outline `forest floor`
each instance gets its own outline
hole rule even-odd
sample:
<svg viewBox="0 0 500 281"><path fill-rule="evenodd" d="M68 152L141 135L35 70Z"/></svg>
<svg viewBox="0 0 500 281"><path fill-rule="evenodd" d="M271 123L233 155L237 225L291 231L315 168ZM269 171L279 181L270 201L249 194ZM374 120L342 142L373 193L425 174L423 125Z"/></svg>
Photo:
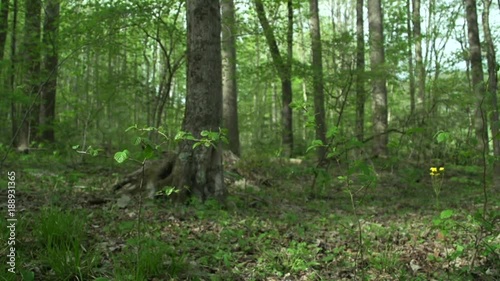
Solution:
<svg viewBox="0 0 500 281"><path fill-rule="evenodd" d="M439 205L436 200L428 167L413 167L401 163L377 169L376 183L350 170L334 166L316 182L315 196L310 196L313 176L312 164L293 165L262 159L247 162L240 167L260 175L266 184L232 185L226 206L210 200L202 204L193 200L189 205L176 206L164 199L148 200L135 197L128 204L120 205L110 187L132 167L118 167L108 160L76 165L62 164L49 157L33 162L31 156L22 156L9 170L16 173L15 231L11 229L6 219L0 220L0 280L298 280L500 280L499 195L487 189L486 216L484 212L485 196L478 177L468 167L446 166ZM7 172L2 172L0 195L0 211L7 218ZM15 234L15 275L7 271L12 246L5 241Z"/></svg>

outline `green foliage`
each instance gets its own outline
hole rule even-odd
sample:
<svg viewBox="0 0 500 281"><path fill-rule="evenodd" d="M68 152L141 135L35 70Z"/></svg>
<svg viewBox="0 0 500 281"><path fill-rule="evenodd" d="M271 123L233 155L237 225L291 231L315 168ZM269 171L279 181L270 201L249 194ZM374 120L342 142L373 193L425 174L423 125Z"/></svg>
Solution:
<svg viewBox="0 0 500 281"><path fill-rule="evenodd" d="M201 138L195 138L192 134L188 132L180 131L175 136L174 140L177 141L185 140L194 142L193 149L199 146L209 147L211 146L217 149L217 144L221 142L228 143L226 135L228 130L223 129L219 129L219 132L215 132L204 130L200 132Z"/></svg>
<svg viewBox="0 0 500 281"><path fill-rule="evenodd" d="M292 241L282 257L283 266L288 270L293 273L307 270L312 267L319 265L319 263L316 259L317 253L321 250L314 245L308 245L307 243L301 242Z"/></svg>
<svg viewBox="0 0 500 281"><path fill-rule="evenodd" d="M187 265L186 264L185 257L176 253L172 247L165 243L151 238L146 238L138 239L134 238L127 241L125 251L124 253L116 257L116 262L118 266L115 270L115 277L121 280L147 280L154 277L168 278L174 277L185 270ZM140 253L138 258L135 256L134 249L140 249ZM131 268L135 268L135 272L130 270Z"/></svg>
<svg viewBox="0 0 500 281"><path fill-rule="evenodd" d="M122 151L120 151L115 153L114 158L118 163L122 163L126 161L129 157L130 152L126 149Z"/></svg>
<svg viewBox="0 0 500 281"><path fill-rule="evenodd" d="M99 255L92 249L86 249L85 245L86 235L85 231L86 227L86 222L81 215L71 212L63 212L62 210L54 208L42 209L38 223L35 227L35 235L39 246L45 253L41 261L51 267L54 273L53 280L70 280L76 278L82 279L88 278L96 266L100 261Z"/></svg>

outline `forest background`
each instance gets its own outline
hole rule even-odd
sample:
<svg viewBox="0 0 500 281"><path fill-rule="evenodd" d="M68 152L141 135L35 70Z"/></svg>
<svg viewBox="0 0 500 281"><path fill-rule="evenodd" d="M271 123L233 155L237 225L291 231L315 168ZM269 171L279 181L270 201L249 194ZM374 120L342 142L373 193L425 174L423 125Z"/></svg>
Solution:
<svg viewBox="0 0 500 281"><path fill-rule="evenodd" d="M114 1L2 0L0 8L0 122L5 130L0 138L1 170L17 169L27 199L36 191L60 193L59 185L65 186L62 197L75 199L75 188L106 190L134 165L122 167L117 164L131 158L144 165L149 158L161 158L164 151L174 151L186 141L216 150L220 143L239 164L234 167L227 164L224 175L229 193L229 206L270 208L274 204L263 197L285 204L321 210L311 211L311 227L321 225L328 208L350 209L345 218L354 222L352 232L360 238L340 250L338 244L327 241L328 254L321 254L319 242L288 239L283 259L295 257L300 265L291 261L267 267L273 258L252 264L258 273L243 270L248 254L244 249L242 257L222 251L216 266L196 255L179 258L171 252L167 258L179 268L167 270L169 278L207 278L211 276L245 276L244 281L271 276L320 279L333 272L328 267L340 252L347 251L335 278L387 279L410 275L416 278L450 278L450 272L461 278L496 278L498 261L498 191L500 187L500 152L497 71L498 24L499 4L491 1L419 0L320 1L284 0L220 1L221 15L211 20L221 21L221 99L220 124L205 132L185 132L190 115L187 109L190 100L188 28L189 5L201 1L118 0ZM384 210L394 202L417 213L424 209L438 213L431 232L415 234L437 238L444 243L429 256L419 258L394 250L396 256L384 256L382 268L373 265L380 261L380 248L370 253L365 232L363 217L376 204ZM50 267L24 266L26 276L76 276L119 276L133 280L167 277L142 269L138 258L133 277L121 271L111 258L93 265L56 266L61 260L39 262ZM30 209L56 205L63 210L70 207L42 195ZM218 201L220 205L194 205L213 216L231 207ZM290 227L302 211L294 209L292 215L275 218ZM140 223L145 217L134 214L139 242L147 232ZM41 215L46 224L63 212L49 208ZM250 183L243 188L251 202L237 199L242 186L234 187L243 178ZM43 241L58 229L47 229L37 231ZM280 200L280 191L294 190L286 203ZM200 194L202 201L218 193L216 188ZM204 113L210 99L194 101ZM134 248L139 244L127 240L118 242ZM310 207L316 199L327 205ZM108 244L98 251L113 252ZM219 7L219 1L208 1L212 7ZM71 269L87 267L85 274ZM281 231L268 239L279 240ZM102 224L109 224L109 217L102 217ZM239 261L240 271L230 269ZM191 266L200 271L190 276ZM215 273L204 269L222 267ZM90 198L85 204L100 204ZM452 264L461 270L447 270ZM121 201L120 208L131 207ZM194 48L202 54L203 46ZM219 78L214 68L214 82ZM33 212L27 221L38 216ZM420 249L423 256L430 250Z"/></svg>

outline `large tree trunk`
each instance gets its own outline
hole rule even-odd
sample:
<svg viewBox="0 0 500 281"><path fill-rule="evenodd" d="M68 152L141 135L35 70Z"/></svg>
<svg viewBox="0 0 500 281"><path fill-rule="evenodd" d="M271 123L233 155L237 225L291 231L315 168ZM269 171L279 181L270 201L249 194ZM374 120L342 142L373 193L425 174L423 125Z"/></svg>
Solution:
<svg viewBox="0 0 500 281"><path fill-rule="evenodd" d="M44 47L46 48L44 62L44 76L47 78L43 87L40 105L40 118L39 120L41 132L41 140L51 143L55 141L54 130L56 96L57 84L58 60L58 30L60 5L58 0L48 0L46 6L45 11L44 34L43 39Z"/></svg>
<svg viewBox="0 0 500 281"><path fill-rule="evenodd" d="M35 139L38 128L38 116L39 109L37 106L38 102L38 98L40 71L40 23L41 1L37 0L26 0L24 35L22 48L23 70L23 90L30 103L23 105L23 119L21 124L20 131L17 145L19 150L28 150L31 140Z"/></svg>
<svg viewBox="0 0 500 281"><path fill-rule="evenodd" d="M182 127L183 131L191 133L195 138L201 138L200 133L204 130L217 132L221 124L222 116L222 82L221 43L220 34L221 30L220 7L218 0L187 0L187 7L188 56L187 75L187 94L185 114ZM227 192L223 180L221 152L221 144L216 144L217 148L212 146L207 147L203 145L193 148L193 141L184 140L180 143L179 152L170 175L160 182L160 187L171 186L178 188L179 192L176 196L176 201L184 201L192 194L203 200L213 197L223 201Z"/></svg>
<svg viewBox="0 0 500 281"><path fill-rule="evenodd" d="M356 47L356 112L356 126L355 133L358 140L362 142L364 138L364 127L365 105L365 97L366 93L365 88L365 48L364 35L363 4L363 0L356 0L356 36L357 40Z"/></svg>
<svg viewBox="0 0 500 281"><path fill-rule="evenodd" d="M292 101L291 67L289 65L291 62L284 62L279 50L275 36L266 16L263 4L261 0L254 0L255 5L258 18L263 30L267 43L269 47L272 59L281 81L282 95L282 136L283 152L285 156L290 157L293 151L292 110L290 105ZM289 23L291 16L289 10Z"/></svg>
<svg viewBox="0 0 500 281"><path fill-rule="evenodd" d="M240 154L239 128L238 123L237 96L236 63L236 52L235 35L236 31L235 24L235 9L233 0L222 0L221 4L222 12L222 21L223 25L222 30L222 46L223 80L223 124L228 130L229 149L235 154L239 156Z"/></svg>
<svg viewBox="0 0 500 281"><path fill-rule="evenodd" d="M498 85L497 71L498 65L496 61L496 52L490 29L489 18L489 13L492 1L490 0L483 0L483 12L482 17L484 36L486 47L488 71L488 92L490 97L489 102L491 103L490 107L492 112L490 116L490 126L492 138L494 156L498 159L500 156L499 121L499 114L497 97ZM494 170L493 174L496 187L500 189L500 164L498 160L494 160Z"/></svg>
<svg viewBox="0 0 500 281"><path fill-rule="evenodd" d="M383 21L380 0L370 0L368 3L369 27L370 41L370 58L372 74L373 118L373 125L374 141L372 149L374 156L384 157L388 155L388 148L387 150L388 138L387 132L388 122L386 75L384 68L385 59L384 54Z"/></svg>
<svg viewBox="0 0 500 281"><path fill-rule="evenodd" d="M318 0L310 0L310 12L311 16L310 20L312 44L312 61L313 77L314 99L314 105L316 129L316 139L321 140L325 146L326 144L326 131L325 118L324 95L323 74L322 55L321 37L319 15ZM317 153L318 159L321 161L325 156L326 150L324 146L318 148Z"/></svg>
<svg viewBox="0 0 500 281"><path fill-rule="evenodd" d="M485 92L483 72L479 34L477 18L476 1L474 0L465 0L466 16L468 32L468 38L470 49L470 59L471 67L472 85L475 97L476 97L476 109L474 121L475 132L477 140L477 148L480 153L487 152L488 148L487 119L484 101L485 96Z"/></svg>

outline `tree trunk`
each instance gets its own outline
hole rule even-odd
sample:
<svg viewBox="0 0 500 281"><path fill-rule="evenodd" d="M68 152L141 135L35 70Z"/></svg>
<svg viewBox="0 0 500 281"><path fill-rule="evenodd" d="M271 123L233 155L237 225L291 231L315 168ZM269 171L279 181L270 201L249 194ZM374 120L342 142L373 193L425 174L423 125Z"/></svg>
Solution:
<svg viewBox="0 0 500 281"><path fill-rule="evenodd" d="M38 128L38 116L39 108L37 107L38 101L38 96L40 72L40 22L41 2L38 0L27 0L25 9L25 18L24 35L22 47L23 71L23 90L30 103L23 106L23 119L21 124L18 142L18 149L23 151L29 148L31 140L35 139Z"/></svg>
<svg viewBox="0 0 500 281"><path fill-rule="evenodd" d="M266 40L269 47L272 59L281 81L282 95L282 136L283 154L287 157L291 156L293 151L292 110L290 106L292 99L291 68L287 63L285 63L281 55L272 29L269 23L265 13L263 4L261 0L254 0L257 14L260 23L263 29ZM290 10L289 12L289 22L290 20Z"/></svg>
<svg viewBox="0 0 500 281"><path fill-rule="evenodd" d="M0 58L4 58L4 53L7 35L8 24L9 6L9 0L1 0L0 15Z"/></svg>
<svg viewBox="0 0 500 281"><path fill-rule="evenodd" d="M17 44L17 27L18 5L18 0L13 0L12 20L11 45L10 47L11 51L10 55L11 59L10 71L9 76L9 89L12 93L15 88L15 75L16 65L18 61L17 58L16 48ZM11 100L11 116L12 128L11 126L12 141L11 145L14 147L18 147L18 140L17 136L19 127L18 126L18 109L14 101Z"/></svg>
<svg viewBox="0 0 500 281"><path fill-rule="evenodd" d="M386 78L386 74L384 68L385 59L384 54L383 21L380 0L370 0L368 3L369 27L370 41L370 58L372 74L373 118L373 125L374 141L372 151L374 156L385 157L389 154L387 148L388 140L387 130L388 124L387 95Z"/></svg>
<svg viewBox="0 0 500 281"><path fill-rule="evenodd" d="M240 147L239 134L237 100L236 60L236 45L235 40L236 34L235 9L233 0L221 0L222 18L222 46L223 80L223 124L228 130L229 149L236 155L240 156Z"/></svg>
<svg viewBox="0 0 500 281"><path fill-rule="evenodd" d="M483 72L479 34L477 18L476 1L474 0L465 0L466 15L468 34L468 38L470 49L470 55L471 71L473 92L476 98L476 110L474 120L474 124L477 141L477 148L480 153L487 152L488 148L487 121L486 110L484 109L485 105L483 104L485 96L485 92Z"/></svg>
<svg viewBox="0 0 500 281"><path fill-rule="evenodd" d="M58 0L48 0L46 6L45 11L44 34L43 38L44 48L46 48L44 62L44 76L47 78L43 87L40 105L40 118L39 120L41 132L41 140L51 143L55 142L54 129L55 112L57 85L58 61L58 29L60 5Z"/></svg>
<svg viewBox="0 0 500 281"><path fill-rule="evenodd" d="M415 43L415 55L417 84L416 85L416 106L417 114L421 115L425 109L425 81L426 77L425 70L423 62L422 49L421 21L420 10L420 0L413 0L413 18L412 16L413 24L413 36Z"/></svg>
<svg viewBox="0 0 500 281"><path fill-rule="evenodd" d="M357 40L356 51L356 116L356 126L355 133L358 141L362 142L364 138L364 127L365 105L365 97L366 93L365 88L365 52L364 31L363 8L363 0L356 0L356 36Z"/></svg>
<svg viewBox="0 0 500 281"><path fill-rule="evenodd" d="M490 125L494 156L498 159L500 156L499 121L499 114L497 97L498 85L497 71L498 67L496 60L496 52L490 29L489 17L489 13L492 1L490 0L483 0L483 10L482 19L485 42L486 46L488 73L488 93L490 97L489 102L491 103L490 107L492 112L490 116ZM498 160L494 160L494 181L497 188L500 186L500 164Z"/></svg>
<svg viewBox="0 0 500 281"><path fill-rule="evenodd" d="M410 115L413 119L414 117L416 107L415 88L415 78L414 67L413 46L412 23L412 13L411 6L412 0L407 0L407 25L408 47L408 62L409 82L410 104Z"/></svg>
<svg viewBox="0 0 500 281"><path fill-rule="evenodd" d="M286 79L282 80L283 102L282 108L283 124L283 140L284 148L283 153L285 157L291 157L293 153L293 129L292 110L291 106L292 100L292 71L293 49L293 33L294 35L293 26L293 5L292 0L287 0L287 31L286 35L287 43L287 59L285 67L286 69Z"/></svg>
<svg viewBox="0 0 500 281"><path fill-rule="evenodd" d="M324 104L324 90L323 77L322 54L321 36L320 27L319 15L318 0L310 0L310 17L312 48L312 61L313 77L314 99L314 108L316 128L316 139L321 140L324 145L327 143L326 136L325 111ZM325 158L326 148L322 146L317 149L317 154L319 161Z"/></svg>
<svg viewBox="0 0 500 281"><path fill-rule="evenodd" d="M220 7L218 0L187 0L187 42L188 49L187 80L187 93L185 114L182 127L183 131L191 133L195 138L200 138L203 130L218 132L222 119L222 76L221 53L221 41L220 34L221 30ZM223 201L227 192L223 181L221 151L221 144L216 144L217 148L203 145L193 148L193 141L183 140L180 144L179 152L170 175L162 182L161 186L173 186L180 189L176 196L176 201L184 201L192 194L203 200L213 197Z"/></svg>

